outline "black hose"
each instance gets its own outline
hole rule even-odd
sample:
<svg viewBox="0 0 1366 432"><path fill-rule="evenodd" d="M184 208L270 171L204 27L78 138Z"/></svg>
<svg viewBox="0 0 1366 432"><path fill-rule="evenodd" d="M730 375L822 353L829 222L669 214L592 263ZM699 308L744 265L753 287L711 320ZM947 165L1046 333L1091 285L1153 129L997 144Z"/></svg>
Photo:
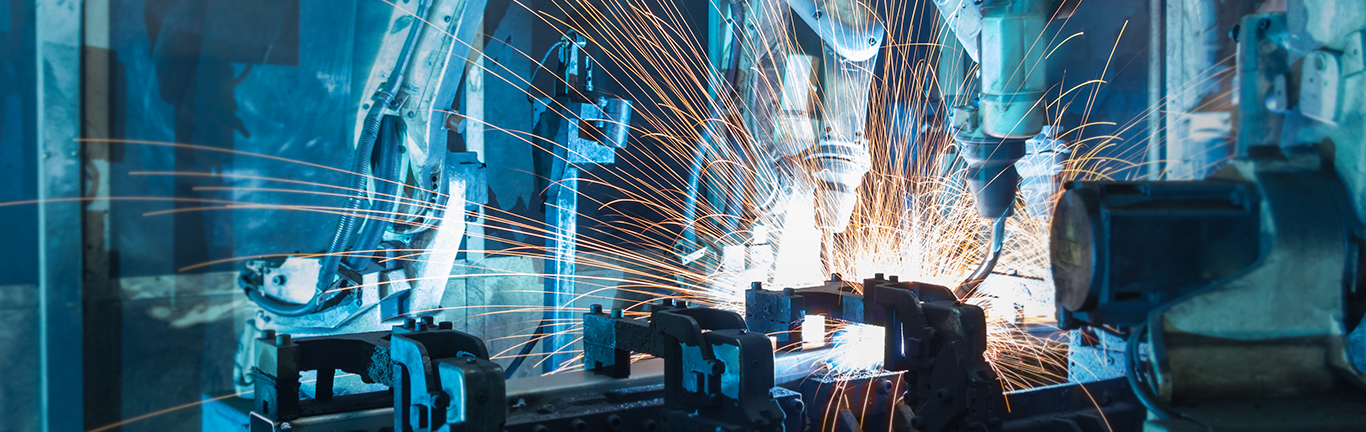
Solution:
<svg viewBox="0 0 1366 432"><path fill-rule="evenodd" d="M1148 325L1147 321L1133 330L1128 338L1126 346L1126 378L1140 403L1154 415L1158 420L1164 420L1184 417L1163 404L1151 391L1147 383L1139 383L1138 378L1138 366L1139 362L1138 353L1139 341L1146 332Z"/></svg>
<svg viewBox="0 0 1366 432"><path fill-rule="evenodd" d="M371 108L368 110L358 142L357 150L352 165L353 179L351 185L353 192L348 201L338 222L336 231L323 260L319 275L318 286L319 292L332 283L341 260L341 253L349 246L356 231L356 224L360 219L358 211L365 202L367 177L362 173L369 164L378 135L381 122L380 117L392 102L401 83L422 25L416 20L425 17L429 6L426 0L421 0L417 7L418 13L411 27L392 73L373 97Z"/></svg>
<svg viewBox="0 0 1366 432"><path fill-rule="evenodd" d="M403 124L400 117L391 115L383 118L380 128L380 136L376 148L379 158L375 165L375 175L380 181L376 182L376 193L371 208L371 217L366 220L352 250L362 252L347 257L345 263L352 268L361 268L374 254L369 252L377 248L387 227L392 223L397 204L398 178L402 160L399 156L402 143L401 129Z"/></svg>
<svg viewBox="0 0 1366 432"><path fill-rule="evenodd" d="M972 294L985 280L992 272L1000 257L1002 252L1005 234L1004 229L1006 217L1002 216L993 220L989 244L989 249L985 258L969 277L954 290L959 299L963 299Z"/></svg>

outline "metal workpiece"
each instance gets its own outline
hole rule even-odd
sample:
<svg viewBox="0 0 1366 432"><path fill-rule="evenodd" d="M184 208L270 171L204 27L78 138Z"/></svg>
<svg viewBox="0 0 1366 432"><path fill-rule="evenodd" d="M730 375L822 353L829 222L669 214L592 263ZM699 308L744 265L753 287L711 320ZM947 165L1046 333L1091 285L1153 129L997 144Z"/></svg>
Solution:
<svg viewBox="0 0 1366 432"><path fill-rule="evenodd" d="M621 378L631 375L630 357L632 353L644 353L662 357L665 362L665 402L659 427L665 431L753 430L782 431L787 414L773 396L774 380L774 356L770 340L763 334L746 330L744 319L732 312L706 308L688 308L665 300L652 306L649 318L643 321L624 317L620 311L602 312L600 307L584 316L585 369L600 374Z"/></svg>

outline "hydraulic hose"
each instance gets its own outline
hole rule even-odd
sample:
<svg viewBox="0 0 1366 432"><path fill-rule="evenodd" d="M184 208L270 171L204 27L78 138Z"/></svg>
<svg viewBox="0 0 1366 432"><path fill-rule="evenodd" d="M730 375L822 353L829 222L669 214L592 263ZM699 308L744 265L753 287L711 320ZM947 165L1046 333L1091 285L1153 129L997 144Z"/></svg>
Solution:
<svg viewBox="0 0 1366 432"><path fill-rule="evenodd" d="M988 252L984 259L974 271L954 290L956 295L961 299L968 297L980 286L991 273L998 261L1002 252L1005 234L1004 230L1006 217L1002 216L994 219L990 236Z"/></svg>
<svg viewBox="0 0 1366 432"><path fill-rule="evenodd" d="M345 261L347 265L353 268L360 268L374 254L363 251L372 251L377 248L387 227L392 223L397 204L398 178L401 165L399 154L402 136L401 131L402 123L400 117L390 115L383 118L380 128L380 139L376 142L379 158L375 165L375 175L380 181L375 184L376 193L371 207L370 218L366 220L353 249L362 253L348 256Z"/></svg>
<svg viewBox="0 0 1366 432"><path fill-rule="evenodd" d="M413 50L423 27L421 21L428 13L431 4L426 0L420 0L417 6L417 12L391 74L375 93L364 120L351 167L352 180L349 186L353 193L349 196L331 242L322 260L315 292L308 302L300 304L289 304L270 298L257 290L248 290L248 297L265 310L279 316L294 317L310 314L321 310L323 304L322 297L333 284L344 250L350 245L360 219L358 210L365 205L367 177L364 173L370 164L380 128L382 115L393 101L401 84Z"/></svg>
<svg viewBox="0 0 1366 432"><path fill-rule="evenodd" d="M417 20L425 17L430 5L426 0L421 0L417 6L417 13L396 63L390 76L377 90L364 121L352 167L353 179L350 186L353 193L348 199L343 215L339 219L333 239L323 259L318 282L319 292L332 283L341 260L341 254L350 244L360 218L357 211L365 202L367 177L362 174L370 161L380 128L382 114L392 102L401 83L422 26Z"/></svg>

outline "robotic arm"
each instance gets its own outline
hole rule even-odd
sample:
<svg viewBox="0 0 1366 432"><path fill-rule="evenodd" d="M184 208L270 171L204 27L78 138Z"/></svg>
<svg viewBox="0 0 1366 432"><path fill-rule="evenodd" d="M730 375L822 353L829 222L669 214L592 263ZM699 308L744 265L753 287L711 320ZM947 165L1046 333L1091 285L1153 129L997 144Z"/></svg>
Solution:
<svg viewBox="0 0 1366 432"><path fill-rule="evenodd" d="M275 330L304 336L362 332L384 329L387 322L438 307L464 234L466 205L483 203L482 166L474 153L457 153L446 150L446 129L459 124L459 115L436 108L438 102L448 104L455 96L486 2L482 0L420 0L395 6L357 106L353 155L345 202L326 250L318 254L303 254L277 259L247 261L238 280L250 300L262 309L244 332L237 359L239 387L249 384L244 370L250 363L253 344L248 340L260 330Z"/></svg>

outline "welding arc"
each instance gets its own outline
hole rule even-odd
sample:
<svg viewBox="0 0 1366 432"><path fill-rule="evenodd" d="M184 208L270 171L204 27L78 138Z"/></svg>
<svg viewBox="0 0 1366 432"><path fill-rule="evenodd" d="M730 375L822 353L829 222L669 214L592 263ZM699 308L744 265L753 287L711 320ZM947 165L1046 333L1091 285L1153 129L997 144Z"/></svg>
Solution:
<svg viewBox="0 0 1366 432"><path fill-rule="evenodd" d="M989 249L983 261L954 291L958 298L963 299L971 295L985 280L991 273L998 261L1002 252L1005 234L1005 226L1006 216L994 218L989 243Z"/></svg>

